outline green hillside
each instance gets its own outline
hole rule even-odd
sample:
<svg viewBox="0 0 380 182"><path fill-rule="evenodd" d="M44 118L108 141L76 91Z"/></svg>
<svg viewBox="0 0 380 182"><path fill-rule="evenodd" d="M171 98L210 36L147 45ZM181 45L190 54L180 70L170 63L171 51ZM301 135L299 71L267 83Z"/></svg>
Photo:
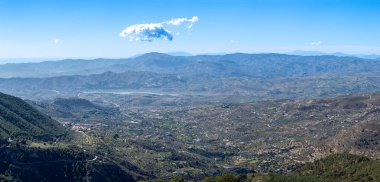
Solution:
<svg viewBox="0 0 380 182"><path fill-rule="evenodd" d="M83 147L84 143L82 141L86 135L72 133L67 130L59 123L48 116L41 113L21 99L16 97L0 93L0 181L99 181L133 181L143 175L145 175L141 170L126 161L121 164L116 163L111 159L95 151ZM54 140L56 139L65 139L63 140Z"/></svg>
<svg viewBox="0 0 380 182"><path fill-rule="evenodd" d="M64 136L67 132L64 127L54 120L47 116L42 114L21 99L1 93L0 94L0 139L13 138L25 138L25 137L37 139L50 140L54 138L60 137Z"/></svg>
<svg viewBox="0 0 380 182"><path fill-rule="evenodd" d="M312 163L308 163L301 168L293 172L284 175L276 174L263 175L262 174L237 175L229 173L214 177L208 177L203 179L202 182L350 182L359 181L363 182L372 181L376 182L380 180L380 161L367 158L362 156L347 154L335 154L316 161Z"/></svg>
<svg viewBox="0 0 380 182"><path fill-rule="evenodd" d="M366 157L348 154L335 154L316 161L315 162L306 164L304 167L289 174L281 176L272 176L270 181L277 182L300 181L315 182L313 181L320 182L320 181L327 182L339 182L362 181L380 181L380 160L372 160Z"/></svg>

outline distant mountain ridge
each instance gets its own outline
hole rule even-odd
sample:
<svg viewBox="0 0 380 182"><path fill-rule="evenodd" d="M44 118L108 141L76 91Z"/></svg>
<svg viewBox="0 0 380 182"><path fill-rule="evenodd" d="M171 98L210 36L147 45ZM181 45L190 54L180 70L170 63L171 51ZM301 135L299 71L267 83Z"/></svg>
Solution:
<svg viewBox="0 0 380 182"><path fill-rule="evenodd" d="M248 54L240 53L221 55L175 56L159 53L148 53L135 58L119 59L71 60L66 60L50 62L14 64L0 65L0 72L0 82L0 91L25 98L38 98L74 95L83 92L97 90L137 90L145 92L152 90L160 92L180 94L246 96L253 96L260 99L309 98L325 97L348 94L374 92L380 90L380 60L358 58L354 57L320 56L302 56L279 54Z"/></svg>
<svg viewBox="0 0 380 182"><path fill-rule="evenodd" d="M186 75L193 75L206 74L220 76L242 75L253 76L273 77L286 76L297 76L305 74L311 74L331 72L357 72L380 71L380 62L376 60L351 57L341 57L324 55L322 56L303 56L280 54L249 54L239 53L223 55L174 56L160 53L148 53L134 58L120 59L70 60L55 61L35 63L17 63L0 65L0 77L6 78L11 77L44 77L70 75L78 75L97 74L109 71L115 72L136 71L144 71L160 73L166 73Z"/></svg>
<svg viewBox="0 0 380 182"><path fill-rule="evenodd" d="M174 86L182 83L184 81L176 75L171 74L167 74L146 72L140 72L129 71L121 73L105 72L101 74L85 75L61 76L56 77L40 78L20 78L0 79L0 87L4 88L8 87L12 87L15 89L36 89L65 90L83 90L106 89L117 89L128 88L133 89L146 88L169 87L172 85Z"/></svg>
<svg viewBox="0 0 380 182"><path fill-rule="evenodd" d="M332 55L342 57L356 57L366 59L379 59L380 57L380 55L372 54L347 54L339 52L332 53L328 53L317 51L309 51L297 50L295 51L287 53L292 55L309 56L315 56L328 55Z"/></svg>

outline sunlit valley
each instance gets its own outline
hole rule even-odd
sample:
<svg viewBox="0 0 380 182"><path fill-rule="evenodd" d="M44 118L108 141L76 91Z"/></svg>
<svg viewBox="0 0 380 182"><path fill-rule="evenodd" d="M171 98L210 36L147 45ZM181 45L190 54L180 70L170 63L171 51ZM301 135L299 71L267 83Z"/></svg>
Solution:
<svg viewBox="0 0 380 182"><path fill-rule="evenodd" d="M213 1L185 1L181 3L165 0L169 5L165 7L153 1L140 2L104 1L59 1L55 3L39 0L35 2L0 0L0 24L6 28L0 31L0 61L0 181L203 181L207 182L290 181L380 181L380 55L380 49L373 39L355 33L364 31L360 28L345 32L351 41L372 46L346 46L326 45L318 38L328 38L341 44L338 36L342 30L315 35L307 27L300 31L300 38L290 41L285 38L289 45L279 46L268 37L297 37L298 34L285 26L283 31L259 31L270 25L257 19L255 11L279 11L285 14L263 15L268 21L291 21L285 18L303 14L301 7L316 11L321 20L313 16L305 18L327 22L326 26L335 21L347 20L331 12L342 12L356 23L363 23L366 16L375 16L380 4L375 1L366 1L329 2L334 6L331 10L325 5L312 1ZM237 18L244 13L245 17L236 22L213 22L214 26L240 25L224 32L209 34L215 28L207 23L214 13L221 16L224 11L238 13L231 18ZM20 16L35 23L29 27L34 38L17 38L11 29L19 26L20 17L4 18L12 15L10 8L18 12L25 10ZM121 7L138 17L116 23L123 11ZM66 28L60 29L56 23L51 23L49 15L63 25L79 27L76 31ZM102 27L114 23L122 27L114 39L113 30ZM293 47L306 37L313 39L304 47ZM86 19L91 26L99 26L97 30L89 31L80 19ZM88 33L94 41L85 38L73 41L70 37L76 37ZM38 24L45 25L48 21L52 27L41 33ZM297 25L310 25L303 18L295 19ZM224 37L227 33L230 37L222 45L216 36ZM257 25L238 24L251 18ZM41 41L46 37L50 38L50 49ZM177 8L186 12L167 12L171 8ZM152 14L136 11L143 7ZM331 19L322 16L323 12L332 15ZM371 18L364 23L375 26ZM95 16L99 21L87 19L90 15ZM164 13L156 18L152 12ZM25 40L28 47L20 43L21 39ZM52 30L59 32L51 38ZM72 14L62 11L72 9ZM64 14L51 12L49 8ZM366 13L359 16L357 11ZM107 13L114 12L115 16ZM254 35L248 33L256 31Z"/></svg>

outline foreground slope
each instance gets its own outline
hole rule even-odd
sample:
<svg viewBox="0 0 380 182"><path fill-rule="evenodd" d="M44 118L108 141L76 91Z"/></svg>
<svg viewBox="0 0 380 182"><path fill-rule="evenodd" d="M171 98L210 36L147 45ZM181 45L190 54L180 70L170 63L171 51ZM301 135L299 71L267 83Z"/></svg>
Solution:
<svg viewBox="0 0 380 182"><path fill-rule="evenodd" d="M24 101L15 97L0 93L0 181L133 181L145 175L141 170L126 161L121 164L115 162L110 158L94 150L87 150L85 143L80 141L85 139L85 135L68 131L56 121L38 111Z"/></svg>
<svg viewBox="0 0 380 182"><path fill-rule="evenodd" d="M376 160L372 160L365 157L348 154L335 154L316 161L315 162L306 164L305 166L289 174L281 176L282 175L272 176L269 181L276 182L292 182L296 181L319 182L340 182L363 181L380 181L380 161Z"/></svg>
<svg viewBox="0 0 380 182"><path fill-rule="evenodd" d="M367 158L362 156L347 154L337 154L331 155L319 160L307 164L301 168L290 173L281 175L277 174L258 174L236 175L228 173L215 177L208 177L201 180L204 182L215 182L219 181L240 182L343 182L366 181L380 181L380 161Z"/></svg>
<svg viewBox="0 0 380 182"><path fill-rule="evenodd" d="M21 99L15 97L0 93L0 138L19 137L29 137L47 140L64 136L67 132L63 126L49 117L40 113L35 109Z"/></svg>
<svg viewBox="0 0 380 182"><path fill-rule="evenodd" d="M32 181L30 182L39 181L134 181L133 176L122 170L122 168L114 163L107 161L101 162L93 160L95 159L92 155L81 152L74 148L62 149L58 148L50 149L44 149L32 148L23 146L19 147L15 146L7 147L2 146L0 152L0 181Z"/></svg>

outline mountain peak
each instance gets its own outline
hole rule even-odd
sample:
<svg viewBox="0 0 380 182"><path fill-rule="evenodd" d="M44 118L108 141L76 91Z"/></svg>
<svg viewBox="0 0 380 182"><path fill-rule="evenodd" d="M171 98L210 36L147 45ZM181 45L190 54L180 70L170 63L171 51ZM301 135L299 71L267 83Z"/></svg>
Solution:
<svg viewBox="0 0 380 182"><path fill-rule="evenodd" d="M156 52L149 52L151 53L147 53L137 57L138 58L154 58L169 57L174 57L168 54Z"/></svg>

